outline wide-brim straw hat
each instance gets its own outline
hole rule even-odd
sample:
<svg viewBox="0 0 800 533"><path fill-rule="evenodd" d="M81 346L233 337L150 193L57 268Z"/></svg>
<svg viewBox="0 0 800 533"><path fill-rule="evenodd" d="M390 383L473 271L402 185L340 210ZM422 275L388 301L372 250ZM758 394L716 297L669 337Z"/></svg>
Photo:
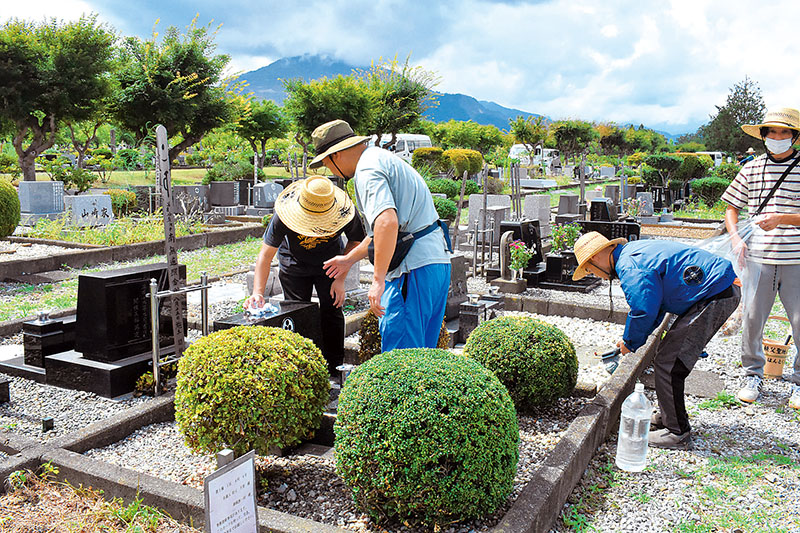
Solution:
<svg viewBox="0 0 800 533"><path fill-rule="evenodd" d="M606 248L620 244L626 244L628 239L622 238L618 238L610 240L598 232L589 232L578 239L574 246L574 250L578 265L572 277L576 281L585 277L588 273L585 266L595 255Z"/></svg>
<svg viewBox="0 0 800 533"><path fill-rule="evenodd" d="M333 184L328 177L315 175L293 183L281 192L275 201L274 210L282 222L291 230L301 235L312 237L324 237L333 235L346 226L353 218L355 214L355 208L347 193Z"/></svg>
<svg viewBox="0 0 800 533"><path fill-rule="evenodd" d="M768 111L764 118L764 122L760 124L747 125L742 125L741 128L746 134L758 139L762 139L760 131L762 127L781 127L791 129L800 133L800 111L792 108L780 108Z"/></svg>
<svg viewBox="0 0 800 533"><path fill-rule="evenodd" d="M748 154L754 154L755 152L754 148L751 147L750 146L746 152Z"/></svg>
<svg viewBox="0 0 800 533"><path fill-rule="evenodd" d="M320 167L324 159L328 156L334 153L368 141L371 137L361 136L357 136L347 122L339 119L329 122L317 127L312 134L312 139L315 149L316 155L309 165L312 169Z"/></svg>

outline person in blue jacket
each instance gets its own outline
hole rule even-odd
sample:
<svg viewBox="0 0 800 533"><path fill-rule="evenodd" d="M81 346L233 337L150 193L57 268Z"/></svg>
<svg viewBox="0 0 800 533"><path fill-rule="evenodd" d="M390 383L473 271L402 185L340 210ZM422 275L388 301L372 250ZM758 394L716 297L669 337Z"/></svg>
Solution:
<svg viewBox="0 0 800 533"><path fill-rule="evenodd" d="M675 242L658 240L642 240L629 242L622 238L609 240L596 231L580 236L574 247L578 265L572 279L577 280L589 274L608 280L618 279L630 308L622 340L617 344L622 354L638 350L669 312L676 317L658 346L654 361L656 393L660 412L652 416L649 443L653 447L687 450L691 443L691 430L684 400L684 383L705 346L736 308L740 299L740 288L734 284L735 273L729 261L698 248Z"/></svg>

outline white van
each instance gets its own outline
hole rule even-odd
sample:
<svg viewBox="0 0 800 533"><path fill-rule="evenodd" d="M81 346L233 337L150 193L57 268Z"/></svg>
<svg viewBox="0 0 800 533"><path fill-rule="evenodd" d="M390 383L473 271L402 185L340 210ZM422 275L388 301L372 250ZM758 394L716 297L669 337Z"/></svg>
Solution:
<svg viewBox="0 0 800 533"><path fill-rule="evenodd" d="M396 141L394 145L387 148L388 150L393 152L400 157L409 163L411 162L413 152L418 148L426 147L429 148L433 146L429 136L421 134L412 134L398 133L396 136ZM381 138L380 146L385 147L391 140L391 134L384 134ZM370 141L370 145L374 144L375 135Z"/></svg>
<svg viewBox="0 0 800 533"><path fill-rule="evenodd" d="M517 159L522 166L537 166L543 163L549 167L552 161L560 159L560 150L544 148L540 145L535 147L532 159L528 148L523 144L513 144L509 152L509 158Z"/></svg>
<svg viewBox="0 0 800 533"><path fill-rule="evenodd" d="M714 167L719 167L723 163L724 159L724 153L717 151L705 151L701 152L695 152L698 154L708 155L712 160L714 164Z"/></svg>

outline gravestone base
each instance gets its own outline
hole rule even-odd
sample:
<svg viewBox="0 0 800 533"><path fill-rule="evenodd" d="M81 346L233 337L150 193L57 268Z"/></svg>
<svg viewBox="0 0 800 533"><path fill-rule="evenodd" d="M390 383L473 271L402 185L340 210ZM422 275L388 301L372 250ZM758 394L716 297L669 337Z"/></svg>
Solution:
<svg viewBox="0 0 800 533"><path fill-rule="evenodd" d="M505 293L518 294L524 292L527 287L527 280L524 279L520 280L507 280L500 278L490 281L490 285L498 287L499 291Z"/></svg>
<svg viewBox="0 0 800 533"><path fill-rule="evenodd" d="M532 287L536 287L544 278L546 270L546 266L544 262L535 264L537 266L525 268L523 271L523 279L526 280L528 286ZM495 280L500 278L500 271L499 267L489 267L486 271L486 280L489 281Z"/></svg>
<svg viewBox="0 0 800 533"><path fill-rule="evenodd" d="M274 210L272 208L247 207L245 213L248 216L263 216L273 214Z"/></svg>
<svg viewBox="0 0 800 533"><path fill-rule="evenodd" d="M544 289L586 293L592 290L596 287L600 285L601 280L598 278L588 278L588 277L574 282L571 278L564 279L561 281L543 281L539 283L538 288Z"/></svg>
<svg viewBox="0 0 800 533"><path fill-rule="evenodd" d="M244 214L245 207L240 205L234 206L213 206L213 212L219 214L226 216L238 216Z"/></svg>
<svg viewBox="0 0 800 533"><path fill-rule="evenodd" d="M19 356L13 358L0 361L0 373L12 376L24 378L39 383L46 383L46 374L45 369L37 366L26 364L24 356Z"/></svg>
<svg viewBox="0 0 800 533"><path fill-rule="evenodd" d="M20 219L20 226L35 226L38 221L42 219L55 220L63 216L64 212L52 213L26 213L22 212Z"/></svg>
<svg viewBox="0 0 800 533"><path fill-rule="evenodd" d="M217 331L243 325L252 325L274 327L290 330L313 341L321 350L322 346L322 339L318 305L311 302L284 300L276 303L279 309L277 313L251 322L240 313L221 320L214 321L213 331Z"/></svg>
<svg viewBox="0 0 800 533"><path fill-rule="evenodd" d="M72 350L45 357L45 365L47 372L46 384L69 389L91 392L103 397L114 398L134 391L136 380L143 374L151 370L152 353L150 352L111 362L101 362L84 358L81 353ZM174 346L159 351L162 357L174 352Z"/></svg>

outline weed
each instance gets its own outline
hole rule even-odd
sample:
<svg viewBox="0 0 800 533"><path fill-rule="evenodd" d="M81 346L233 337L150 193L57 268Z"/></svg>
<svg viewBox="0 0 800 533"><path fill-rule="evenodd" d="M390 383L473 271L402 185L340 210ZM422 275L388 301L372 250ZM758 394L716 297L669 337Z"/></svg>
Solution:
<svg viewBox="0 0 800 533"><path fill-rule="evenodd" d="M581 511L585 510L586 506L583 501L582 499L574 505L570 505L567 510L562 511L561 517L565 526L567 526L570 530L579 533L587 531L597 531L594 527L590 525L589 520Z"/></svg>
<svg viewBox="0 0 800 533"><path fill-rule="evenodd" d="M59 471L58 467L53 465L51 462L47 462L40 466L40 470L39 476L42 480L49 481L54 479L58 475Z"/></svg>
<svg viewBox="0 0 800 533"><path fill-rule="evenodd" d="M637 493L632 493L631 492L630 497L636 501L643 504L649 503L652 499L652 497L644 492L635 492Z"/></svg>
<svg viewBox="0 0 800 533"><path fill-rule="evenodd" d="M27 472L22 470L18 470L11 473L8 477L7 481L12 490L18 490L24 487L28 479Z"/></svg>
<svg viewBox="0 0 800 533"><path fill-rule="evenodd" d="M722 391L717 393L716 397L702 402L698 406L699 409L720 410L738 406L740 405L736 397L726 391Z"/></svg>

